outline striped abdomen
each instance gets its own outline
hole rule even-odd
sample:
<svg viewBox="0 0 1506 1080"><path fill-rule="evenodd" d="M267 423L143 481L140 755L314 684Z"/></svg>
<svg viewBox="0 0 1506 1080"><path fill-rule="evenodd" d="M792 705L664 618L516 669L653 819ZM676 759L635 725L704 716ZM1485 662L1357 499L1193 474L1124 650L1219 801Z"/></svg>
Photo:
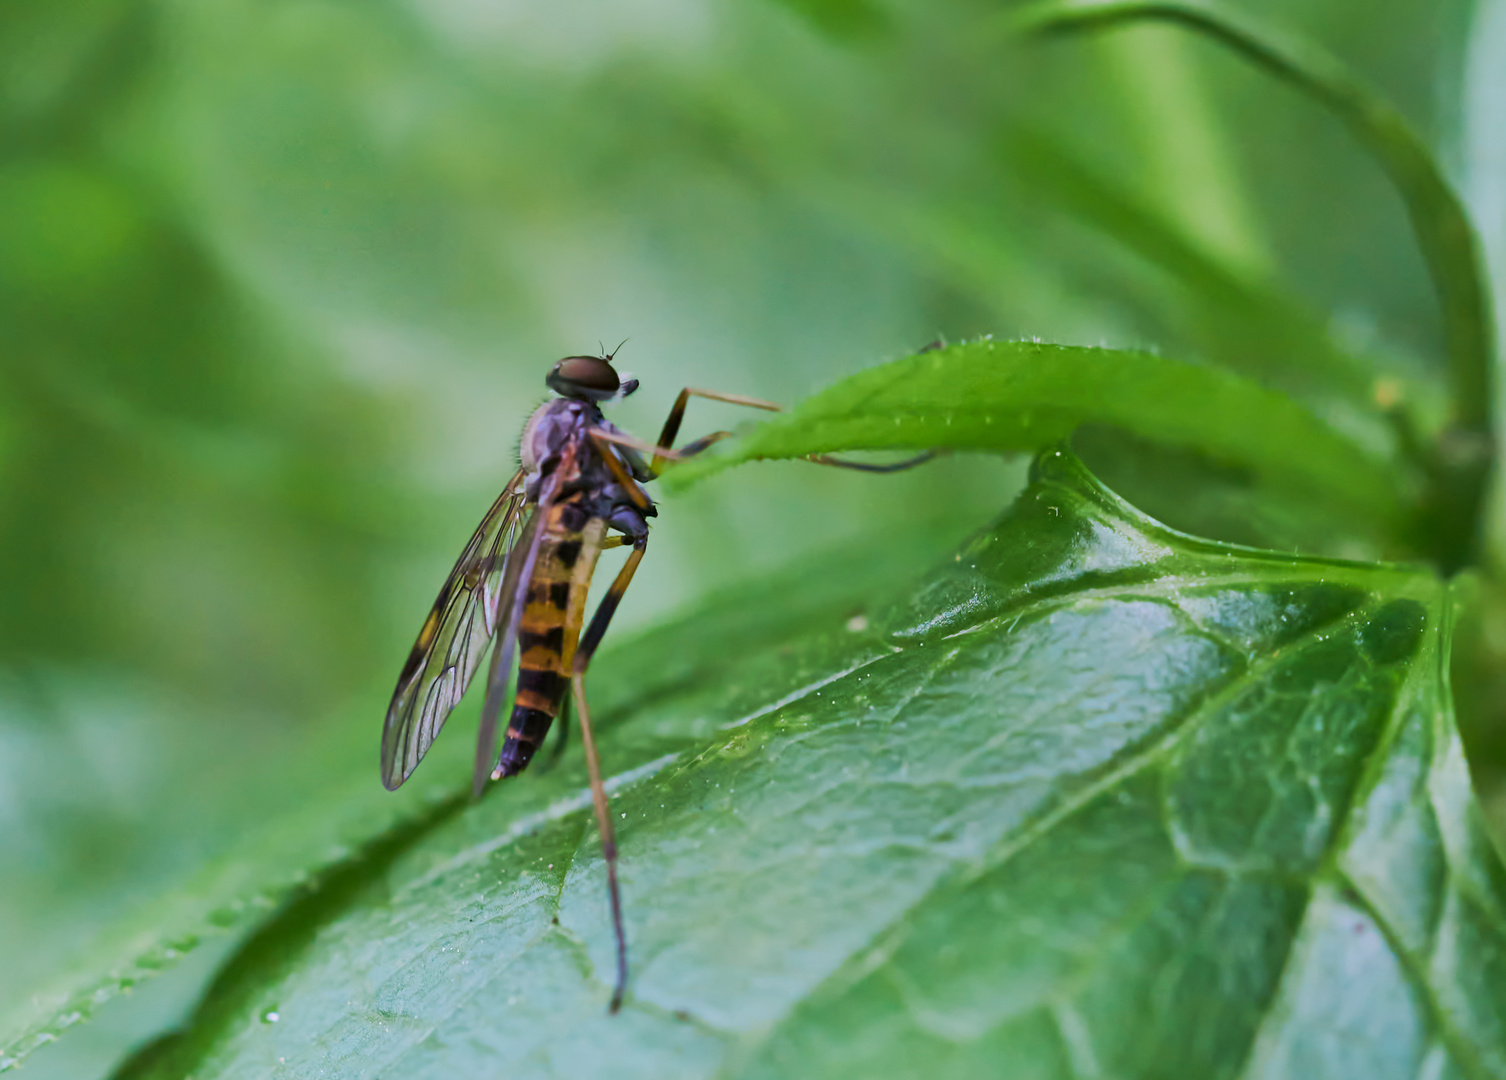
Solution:
<svg viewBox="0 0 1506 1080"><path fill-rule="evenodd" d="M590 517L573 500L553 506L541 526L544 531L518 630L520 665L514 704L500 758L499 776L514 776L524 770L546 735L570 686L570 668L583 623L586 598L605 530L603 519Z"/></svg>

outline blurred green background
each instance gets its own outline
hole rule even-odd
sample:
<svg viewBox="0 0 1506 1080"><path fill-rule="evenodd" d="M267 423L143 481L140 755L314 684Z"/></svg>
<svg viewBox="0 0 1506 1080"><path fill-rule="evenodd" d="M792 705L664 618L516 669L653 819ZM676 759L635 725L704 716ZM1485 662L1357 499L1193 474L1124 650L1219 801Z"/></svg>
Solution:
<svg viewBox="0 0 1506 1080"><path fill-rule="evenodd" d="M170 888L227 838L318 785L327 761L376 753L383 708L404 653L451 560L513 467L516 437L553 359L629 339L617 362L644 382L613 419L650 437L682 384L792 401L844 374L927 343L983 335L1142 347L1221 364L1281 354L1295 393L1309 363L1436 384L1442 369L1438 312L1398 197L1349 135L1311 103L1211 45L1165 28L1019 46L1005 39L998 4L791 0L523 4L507 0L50 1L0 11L0 921L0 1005L13 1005L123 912ZM846 545L891 546L921 563L994 515L1020 480L1020 464L957 458L902 477L873 478L789 465L752 467L667 500L643 570L613 632L619 638L719 588ZM1323 43L1379 87L1433 144L1474 211L1500 283L1506 275L1506 2L1246 3L1239 5ZM1313 508L1252 523L1246 507L1208 507L1180 522L1234 538L1358 556L1386 554ZM1133 470L1108 437L1097 464L1149 510L1176 521L1186 493L1177 464ZM103 1068L152 1016L99 1027L72 1067ZM1506 745L1477 726L1475 767L1485 776L1506 763ZM727 406L695 404L688 433L743 420Z"/></svg>

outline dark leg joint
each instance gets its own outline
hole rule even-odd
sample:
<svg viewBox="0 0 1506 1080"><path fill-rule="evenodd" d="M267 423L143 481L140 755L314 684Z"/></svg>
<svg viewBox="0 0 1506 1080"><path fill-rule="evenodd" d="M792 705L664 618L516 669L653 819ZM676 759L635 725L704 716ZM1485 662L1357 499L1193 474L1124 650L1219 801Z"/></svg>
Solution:
<svg viewBox="0 0 1506 1080"><path fill-rule="evenodd" d="M852 461L823 454L807 455L806 460L813 463L864 472L882 474L902 471L932 460L947 452L943 450L929 450L918 455L898 462L886 464L874 464Z"/></svg>

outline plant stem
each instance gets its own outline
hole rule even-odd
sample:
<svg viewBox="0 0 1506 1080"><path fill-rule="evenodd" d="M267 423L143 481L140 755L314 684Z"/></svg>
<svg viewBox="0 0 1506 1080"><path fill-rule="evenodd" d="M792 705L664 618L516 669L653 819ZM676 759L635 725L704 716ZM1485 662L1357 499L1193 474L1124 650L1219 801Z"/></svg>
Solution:
<svg viewBox="0 0 1506 1080"><path fill-rule="evenodd" d="M1446 573L1473 563L1479 546L1485 485L1495 453L1493 394L1494 357L1492 315L1477 238L1460 199L1447 182L1429 150L1401 114L1330 53L1314 43L1281 34L1214 0L1045 0L1012 13L1008 23L1016 33L1089 29L1144 20L1168 21L1208 35L1326 105L1377 158L1402 197L1440 304L1453 393L1453 418L1424 460L1433 482L1419 514L1419 541Z"/></svg>

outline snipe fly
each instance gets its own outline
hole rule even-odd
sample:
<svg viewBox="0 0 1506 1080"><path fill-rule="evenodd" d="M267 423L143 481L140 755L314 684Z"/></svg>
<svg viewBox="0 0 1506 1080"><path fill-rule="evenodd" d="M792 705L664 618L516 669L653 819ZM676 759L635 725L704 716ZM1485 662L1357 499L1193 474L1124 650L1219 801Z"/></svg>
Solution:
<svg viewBox="0 0 1506 1080"><path fill-rule="evenodd" d="M582 679L643 556L656 507L642 485L658 476L668 462L690 458L731 433L720 430L673 450L689 398L698 397L777 412L781 406L752 398L687 387L680 392L655 445L622 432L604 417L600 405L634 393L637 379L620 380L609 356L569 356L555 364L544 381L556 396L539 407L525 424L520 445L521 465L480 523L445 582L404 665L385 719L380 766L385 787L394 791L413 773L492 647L475 759L472 794L479 797L488 782L519 774L527 767L571 691L579 722L605 862L617 955L617 975L610 1011L619 1009L627 982L627 956L616 867L614 832ZM587 592L601 550L628 544L632 550L582 635ZM817 455L809 461L874 472L892 472L930 459L928 453L890 465L872 465ZM510 719L498 754L498 721L517 652L520 656Z"/></svg>

